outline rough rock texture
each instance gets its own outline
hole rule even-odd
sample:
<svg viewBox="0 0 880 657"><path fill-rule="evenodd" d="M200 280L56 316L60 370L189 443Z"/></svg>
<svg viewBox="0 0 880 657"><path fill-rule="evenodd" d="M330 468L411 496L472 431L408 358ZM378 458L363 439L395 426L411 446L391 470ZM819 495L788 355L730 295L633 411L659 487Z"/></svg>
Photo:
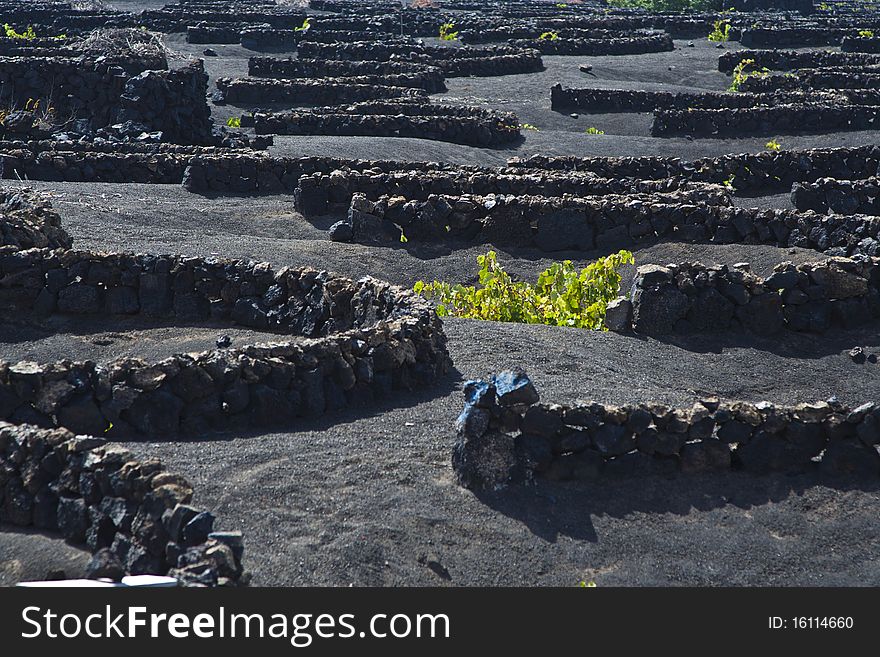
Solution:
<svg viewBox="0 0 880 657"><path fill-rule="evenodd" d="M25 424L15 425L0 421L0 522L56 532L72 543L84 544L95 554L87 569L88 577L118 580L125 574L166 574L177 578L182 585L205 586L232 586L247 583L249 576L244 573L241 563L243 544L240 532L213 532L214 515L190 505L193 495L193 488L182 476L167 472L157 459L139 460L129 451L102 438L74 434L64 429L43 429Z"/></svg>
<svg viewBox="0 0 880 657"><path fill-rule="evenodd" d="M880 406L872 402L851 409L834 400L785 407L768 403L725 402L706 397L691 408L674 408L654 403L620 406L583 402L573 406L538 404L538 393L522 370L503 372L488 380L469 381L465 386L466 405L456 423L457 437L451 461L460 485L477 490L497 490L538 477L554 480L594 480L600 477L639 474L703 473L737 468L757 473L806 471L817 468L832 476L877 477L880 473Z"/></svg>
<svg viewBox="0 0 880 657"><path fill-rule="evenodd" d="M51 205L46 197L28 189L6 189L0 191L0 249L7 247L17 250L35 248L70 248L72 240L62 227L60 216L51 209Z"/></svg>
<svg viewBox="0 0 880 657"><path fill-rule="evenodd" d="M777 264L772 275L762 278L752 273L748 264L710 266L694 263L643 266L638 268L631 290L632 325L613 320L607 326L613 330L630 330L650 335L715 331L747 331L762 335L769 335L784 329L819 333L836 328L847 328L875 321L880 315L880 259L863 257L854 259L840 257L796 266L789 262Z"/></svg>

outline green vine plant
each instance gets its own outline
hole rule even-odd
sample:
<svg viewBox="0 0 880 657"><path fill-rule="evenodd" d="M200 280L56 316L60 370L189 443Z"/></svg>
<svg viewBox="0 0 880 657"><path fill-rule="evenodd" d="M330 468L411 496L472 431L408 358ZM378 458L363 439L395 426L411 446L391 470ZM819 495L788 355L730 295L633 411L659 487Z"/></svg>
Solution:
<svg viewBox="0 0 880 657"><path fill-rule="evenodd" d="M732 81L727 91L736 92L740 91L742 85L751 77L764 78L770 74L769 68L764 67L759 70L747 70L751 67L755 67L756 63L754 59L748 58L740 61L733 70Z"/></svg>
<svg viewBox="0 0 880 657"><path fill-rule="evenodd" d="M233 128L241 128L241 117L229 117L226 122L226 126Z"/></svg>
<svg viewBox="0 0 880 657"><path fill-rule="evenodd" d="M306 17L303 22L301 26L293 28L295 32L305 32L309 30L311 26L310 19L309 17Z"/></svg>
<svg viewBox="0 0 880 657"><path fill-rule="evenodd" d="M554 41L559 39L558 33L552 31L543 32L539 37L539 40L547 40Z"/></svg>
<svg viewBox="0 0 880 657"><path fill-rule="evenodd" d="M475 286L454 285L439 281L428 283L419 280L413 288L417 294L435 301L438 315L493 321L560 326L605 331L604 322L607 306L619 293L621 277L618 269L623 265L634 263L633 253L623 250L600 259L579 270L568 260L555 263L541 273L534 284L514 281L498 261L494 250L477 257L479 268L479 284Z"/></svg>
<svg viewBox="0 0 880 657"><path fill-rule="evenodd" d="M875 33L871 30L861 30L858 32L858 36L862 38L873 38Z"/></svg>
<svg viewBox="0 0 880 657"><path fill-rule="evenodd" d="M532 124L526 123L521 123L518 127L519 129L523 130L536 131L534 132L540 131L538 127Z"/></svg>
<svg viewBox="0 0 880 657"><path fill-rule="evenodd" d="M5 22L4 29L6 38L20 40L34 40L37 36L32 26L29 25L26 30L22 33L17 32L12 26Z"/></svg>
<svg viewBox="0 0 880 657"><path fill-rule="evenodd" d="M721 19L714 21L713 30L708 36L707 39L711 42L725 43L729 41L731 26L728 20Z"/></svg>
<svg viewBox="0 0 880 657"><path fill-rule="evenodd" d="M455 26L453 23L445 23L440 26L439 31L439 39L446 41L453 41L457 39L459 32L454 30Z"/></svg>
<svg viewBox="0 0 880 657"><path fill-rule="evenodd" d="M774 138L769 141L765 144L765 149L772 152L776 152L781 151L782 147L781 143Z"/></svg>
<svg viewBox="0 0 880 657"><path fill-rule="evenodd" d="M586 128L585 133L591 135L604 135L606 131L591 126L591 127Z"/></svg>

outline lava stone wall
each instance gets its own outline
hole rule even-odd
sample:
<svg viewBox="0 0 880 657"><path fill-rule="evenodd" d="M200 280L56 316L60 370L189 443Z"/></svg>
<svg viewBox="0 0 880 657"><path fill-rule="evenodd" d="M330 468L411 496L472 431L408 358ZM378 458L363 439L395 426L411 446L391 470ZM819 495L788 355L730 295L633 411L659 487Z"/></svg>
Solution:
<svg viewBox="0 0 880 657"><path fill-rule="evenodd" d="M826 98L831 99L841 95L836 94L796 91L757 93L736 93L710 92L696 93L582 88L564 88L559 83L551 88L551 110L580 110L596 112L648 112L660 109L671 109L688 111L694 108L711 109L724 109L751 108L756 106L812 102ZM880 102L880 95L875 99L870 97L865 104L874 104Z"/></svg>
<svg viewBox="0 0 880 657"><path fill-rule="evenodd" d="M880 147L870 145L857 147L796 150L785 149L777 152L745 153L686 161L679 158L652 156L633 158L602 157L548 156L515 157L508 160L509 167L536 168L552 170L589 172L604 178L627 177L650 179L683 176L691 180L718 183L731 181L738 190L766 190L775 189L788 192L794 182L811 182L824 177L843 179L864 179L875 175L880 164Z"/></svg>
<svg viewBox="0 0 880 657"><path fill-rule="evenodd" d="M749 77L740 85L740 90L750 93L769 93L790 90L804 90L808 89L827 90L854 89L866 89L875 90L880 88L880 70L868 70L856 67L840 67L832 69L801 69L796 73L776 74L763 77Z"/></svg>
<svg viewBox="0 0 880 657"><path fill-rule="evenodd" d="M51 209L51 205L46 198L30 189L0 189L0 251L7 247L14 249L47 248L70 248L72 241L70 237L62 227L60 216Z"/></svg>
<svg viewBox="0 0 880 657"><path fill-rule="evenodd" d="M675 50L671 35L663 34L628 37L623 35L609 39L584 39L570 38L544 39L512 39L508 41L511 46L538 50L542 55L570 55L593 56L620 55L631 55L670 51Z"/></svg>
<svg viewBox="0 0 880 657"><path fill-rule="evenodd" d="M544 251L610 249L642 240L677 232L695 237L699 227L701 236L708 232L707 225L720 209L711 206L731 203L726 189L718 187L664 193L609 195L592 198L497 195L493 196L431 196L425 201L411 200L401 197L382 197L373 203L360 194L354 196L348 217L354 240L369 242L399 242L401 231L413 244L420 241L439 242L457 239L508 246L536 247Z"/></svg>
<svg viewBox="0 0 880 657"><path fill-rule="evenodd" d="M443 72L439 67L393 61L379 62L368 61L362 62L339 60L319 60L261 57L250 57L248 75L254 77L285 78L309 78L371 76L420 76L424 81L423 88L431 93L435 93L446 90Z"/></svg>
<svg viewBox="0 0 880 657"><path fill-rule="evenodd" d="M194 6L182 4L168 4L161 9L142 11L138 17L138 23L152 30L167 33L186 32L188 26L199 22L214 23L239 22L253 25L265 24L275 28L292 30L302 25L306 16L303 12L292 11L284 7L243 7L236 3L218 3L212 6Z"/></svg>
<svg viewBox="0 0 880 657"><path fill-rule="evenodd" d="M195 157L191 159L183 177L183 185L189 191L199 193L293 193L301 176L318 172L327 173L343 168L387 172L399 170L401 163L397 161L352 160L321 157L287 158L271 157L260 154L229 154ZM452 170L451 165L436 163L406 163L406 169L431 170Z"/></svg>
<svg viewBox="0 0 880 657"><path fill-rule="evenodd" d="M825 177L813 183L797 183L793 186L791 196L792 202L798 210L811 210L821 213L832 212L836 214L859 214L880 215L880 179L874 177L864 180L839 180Z"/></svg>
<svg viewBox="0 0 880 657"><path fill-rule="evenodd" d="M276 271L265 263L148 255L111 254L39 249L17 251L5 246L0 256L0 310L35 318L49 315L138 316L181 322L219 321L301 337L277 343L174 356L154 364L126 357L103 366L93 363L0 363L0 420L70 428L77 432L113 436L145 435L159 438L200 433L232 425L269 425L369 401L394 389L431 384L449 365L441 323L428 303L409 291L369 278L353 281L315 270L282 268Z"/></svg>
<svg viewBox="0 0 880 657"><path fill-rule="evenodd" d="M193 44L235 44L240 42L243 23L206 23L202 22L195 25L188 25L186 29L186 42Z"/></svg>
<svg viewBox="0 0 880 657"><path fill-rule="evenodd" d="M487 196L431 196L425 201L412 201L399 197L383 197L373 203L360 194L353 198L348 220L355 240L379 241L399 239L400 226L409 241L442 241L454 238L501 245L535 247L545 251L598 249L608 251L646 241L669 238L685 242L726 244L735 243L768 244L781 247L809 248L834 256L864 255L880 257L880 217L829 215L786 210L730 207L726 189L708 187L705 191L675 192L637 196L585 198L569 197Z"/></svg>
<svg viewBox="0 0 880 657"><path fill-rule="evenodd" d="M54 107L56 117L63 121L71 117L88 119L93 129L128 120L141 124L149 131L162 131L164 140L190 144L213 144L210 110L206 102L207 76L200 61L194 61L176 70L167 71L165 62L152 58L140 60L115 61L111 59L90 61L83 58L68 58L0 57L0 100L16 107L24 107L29 101L40 100L45 108L47 101Z"/></svg>
<svg viewBox="0 0 880 657"><path fill-rule="evenodd" d="M791 50L740 50L723 53L719 58L719 71L728 74L732 74L735 67L744 59L753 59L757 68L765 67L771 70L779 70L784 71L803 68L822 68L832 66L867 66L880 64L880 56L869 54L823 51L825 50L800 52Z"/></svg>
<svg viewBox="0 0 880 657"><path fill-rule="evenodd" d="M193 155L172 153L112 153L85 151L67 151L43 150L35 152L29 148L13 148L0 152L0 177L7 179L20 179L73 182L90 182L174 184L182 182L186 168L193 159Z"/></svg>
<svg viewBox="0 0 880 657"><path fill-rule="evenodd" d="M867 130L880 127L880 105L855 105L824 101L821 103L809 103L761 107L726 109L656 110L651 127L651 135L658 137L684 136L705 137L733 137L751 135L771 136L781 134L813 133L817 134L848 130Z"/></svg>
<svg viewBox="0 0 880 657"><path fill-rule="evenodd" d="M545 21L537 23L521 23L481 29L460 29L458 38L463 43L468 44L498 42L513 40L539 40L542 34L549 32L555 33L559 39L602 40L610 40L626 36L654 36L654 33L648 32L626 34L616 30L597 28L558 27L553 29L556 25L545 27Z"/></svg>
<svg viewBox="0 0 880 657"><path fill-rule="evenodd" d="M295 48L300 40L300 33L292 29L279 29L268 26L249 26L241 31L240 42L243 47L253 50L269 50L278 49L291 50Z"/></svg>
<svg viewBox="0 0 880 657"><path fill-rule="evenodd" d="M64 117L69 114L90 119L96 125L106 125L112 121L119 98L129 77L123 69L104 62L88 62L74 57L0 57L0 98L5 106L24 107L29 101L40 100L44 106L50 101L59 116ZM143 67L137 74L147 69Z"/></svg>
<svg viewBox="0 0 880 657"><path fill-rule="evenodd" d="M804 27L754 27L743 29L738 40L744 48L784 48L816 46L839 46L846 35L852 31L844 28L837 29L814 26Z"/></svg>
<svg viewBox="0 0 880 657"><path fill-rule="evenodd" d="M0 522L56 532L74 544L83 544L96 555L88 566L88 576L119 580L123 575L154 574L176 577L183 585L206 586L233 586L249 580L242 567L243 544L241 532L214 532L215 517L212 513L192 506L193 488L182 476L167 471L157 459L138 460L131 452L97 437L76 435L64 429L50 429L0 422Z"/></svg>
<svg viewBox="0 0 880 657"><path fill-rule="evenodd" d="M426 97L421 87L422 80L416 76L398 75L394 76L368 76L287 80L244 78L218 78L215 84L220 92L218 102L246 104L256 104L274 102L284 102L302 105L320 105L363 102L369 100L396 98L416 99Z"/></svg>
<svg viewBox="0 0 880 657"><path fill-rule="evenodd" d="M630 330L649 335L718 331L749 332L761 335L772 335L784 330L819 333L838 328L847 328L871 322L880 317L880 258L859 257L855 259L837 258L795 266L788 262L777 265L772 275L763 279L752 273L747 264L707 266L695 262L664 266L650 265L639 267L630 293L632 318L629 324L626 305L622 301L606 324L615 330Z"/></svg>
<svg viewBox="0 0 880 657"><path fill-rule="evenodd" d="M746 12L783 11L796 12L806 15L810 15L814 13L814 9L812 0L726 0L724 4L725 7L732 5L736 6L737 11Z"/></svg>
<svg viewBox="0 0 880 657"><path fill-rule="evenodd" d="M115 118L117 122L131 121L143 125L150 131L160 131L163 135L163 140L183 144L211 144L215 143L210 109L206 101L208 80L202 60L196 60L178 69L167 71L146 71L128 80L118 101L120 106Z"/></svg>
<svg viewBox="0 0 880 657"><path fill-rule="evenodd" d="M257 135L358 135L417 138L449 142L478 147L497 147L517 141L520 137L519 118L514 114L469 107L407 103L364 102L358 105L322 108L286 113L254 113L253 126Z"/></svg>
<svg viewBox="0 0 880 657"><path fill-rule="evenodd" d="M396 171L391 173L344 170L301 176L294 192L295 209L307 215L324 214L343 205L347 208L355 194L361 194L373 202L384 196L400 196L407 200L427 200L430 195L468 195L511 194L518 196L562 196L566 194L577 196L617 195L633 192L643 194L662 192L683 191L682 200L690 199L687 192L695 191L695 198L704 198L707 185L700 183L691 183L681 177L647 181L621 178L605 179L590 175L572 174L561 175L538 170L506 170L477 169L447 172L439 171Z"/></svg>
<svg viewBox="0 0 880 657"><path fill-rule="evenodd" d="M460 485L477 490L497 490L537 478L549 480L596 480L608 476L715 472L738 469L757 474L810 471L818 468L826 475L875 478L880 474L880 457L875 448L880 439L880 407L871 402L852 408L833 400L786 406L705 398L688 408L674 408L656 403L621 406L585 403L574 406L539 403L539 395L525 373L507 371L487 380L468 381L465 386L466 405L456 423L457 438L452 452L452 465Z"/></svg>

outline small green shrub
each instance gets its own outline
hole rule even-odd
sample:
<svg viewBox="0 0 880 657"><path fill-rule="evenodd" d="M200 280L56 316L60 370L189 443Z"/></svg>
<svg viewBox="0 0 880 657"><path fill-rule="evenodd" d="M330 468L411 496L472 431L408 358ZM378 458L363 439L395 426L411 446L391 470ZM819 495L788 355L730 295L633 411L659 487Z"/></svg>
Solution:
<svg viewBox="0 0 880 657"><path fill-rule="evenodd" d="M235 128L241 128L241 117L231 117L227 119L226 124L228 127Z"/></svg>
<svg viewBox="0 0 880 657"><path fill-rule="evenodd" d="M550 31L544 32L539 36L539 40L547 40L554 41L559 39L558 33Z"/></svg>
<svg viewBox="0 0 880 657"><path fill-rule="evenodd" d="M32 26L29 25L26 30L22 33L17 32L12 26L5 22L4 26L5 36L10 39L27 40L31 40L36 38L36 34Z"/></svg>
<svg viewBox="0 0 880 657"><path fill-rule="evenodd" d="M729 41L729 37L731 26L727 20L719 19L714 22L713 27L713 31L708 35L707 39L712 42L725 43Z"/></svg>
<svg viewBox="0 0 880 657"><path fill-rule="evenodd" d="M439 31L439 38L445 41L452 41L457 39L459 32L454 30L455 26L453 23L445 23L440 26Z"/></svg>
<svg viewBox="0 0 880 657"><path fill-rule="evenodd" d="M453 285L438 281L428 283L419 280L413 288L416 293L437 302L437 312L441 317L450 316L494 321L562 326L604 331L603 323L608 303L618 296L621 278L618 270L622 265L634 263L634 256L628 251L622 250L617 253L600 259L578 272L570 260L555 263L539 275L535 284L514 281L498 262L494 250L477 257L479 268L479 286Z"/></svg>
<svg viewBox="0 0 880 657"><path fill-rule="evenodd" d="M304 32L309 30L311 26L310 19L309 17L306 17L303 22L301 26L294 28L294 32Z"/></svg>
<svg viewBox="0 0 880 657"><path fill-rule="evenodd" d="M864 38L873 38L874 36L874 32L870 30L861 30L858 32L858 36Z"/></svg>
<svg viewBox="0 0 880 657"><path fill-rule="evenodd" d="M527 123L523 123L518 125L519 129L523 130L536 131L534 132L540 131L538 127L532 124Z"/></svg>
<svg viewBox="0 0 880 657"><path fill-rule="evenodd" d="M745 81L751 77L755 77L762 78L767 77L771 72L765 67L759 70L748 71L749 67L753 67L757 64L754 59L748 58L740 61L733 70L732 84L728 87L728 91L734 92L738 92Z"/></svg>
<svg viewBox="0 0 880 657"><path fill-rule="evenodd" d="M780 151L782 147L780 143L774 138L769 141L765 144L765 148L769 151L776 152Z"/></svg>
<svg viewBox="0 0 880 657"><path fill-rule="evenodd" d="M595 135L604 135L606 131L595 128L597 127L588 127L585 131L586 134Z"/></svg>

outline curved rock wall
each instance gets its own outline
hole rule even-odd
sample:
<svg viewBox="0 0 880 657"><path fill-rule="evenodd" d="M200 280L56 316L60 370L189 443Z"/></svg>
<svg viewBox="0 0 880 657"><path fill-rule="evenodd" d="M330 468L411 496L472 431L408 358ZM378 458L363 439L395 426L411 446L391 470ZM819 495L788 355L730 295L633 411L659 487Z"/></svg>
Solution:
<svg viewBox="0 0 880 657"><path fill-rule="evenodd" d="M355 282L315 270L283 268L275 272L267 263L208 260L178 256L143 256L34 249L3 254L0 265L4 288L0 303L4 311L18 314L137 315L181 321L225 321L244 326L306 337L273 344L174 356L154 364L135 359L121 359L104 366L66 361L49 365L0 363L0 418L49 426L64 426L80 432L113 435L143 434L158 437L205 431L237 422L269 425L370 400L395 388L429 384L449 365L441 324L429 305L409 291L369 278Z"/></svg>
<svg viewBox="0 0 880 657"><path fill-rule="evenodd" d="M64 429L44 429L28 425L13 425L0 421L0 522L56 532L72 543L85 545L95 556L88 568L90 577L105 577L118 580L124 575L153 574L176 577L183 585L204 586L231 586L248 583L242 566L243 544L241 533L214 531L215 515L192 505L193 488L181 475L168 472L157 459L138 460L131 452L98 437L76 435Z"/></svg>

